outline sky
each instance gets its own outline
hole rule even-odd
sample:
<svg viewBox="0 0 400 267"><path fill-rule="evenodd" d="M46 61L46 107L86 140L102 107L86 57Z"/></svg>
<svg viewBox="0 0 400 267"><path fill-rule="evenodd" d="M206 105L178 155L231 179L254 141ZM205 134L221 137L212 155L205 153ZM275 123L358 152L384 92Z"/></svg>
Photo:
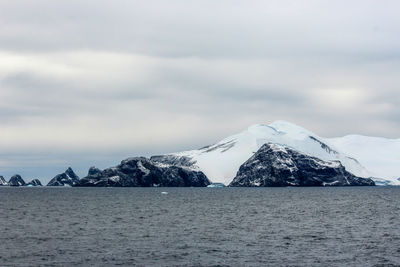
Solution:
<svg viewBox="0 0 400 267"><path fill-rule="evenodd" d="M392 138L400 138L400 15L400 2L396 0L339 0L335 1L321 0L238 1L214 0L148 0L144 1L120 0L107 1L71 0L1 0L0 5L0 174L7 178L18 172L26 180L38 178L45 182L70 166L82 177L91 165L104 168L116 165L123 159L132 156L147 156L191 149L214 143L253 124L285 120L299 125L325 137L359 134Z"/></svg>

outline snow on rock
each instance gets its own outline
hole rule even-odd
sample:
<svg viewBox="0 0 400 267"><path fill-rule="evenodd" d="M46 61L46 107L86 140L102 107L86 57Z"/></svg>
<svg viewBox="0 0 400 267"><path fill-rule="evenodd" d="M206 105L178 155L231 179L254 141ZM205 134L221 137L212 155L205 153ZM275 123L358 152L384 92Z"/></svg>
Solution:
<svg viewBox="0 0 400 267"><path fill-rule="evenodd" d="M89 187L87 186L108 187L156 187L160 186L179 187L187 187L191 186L196 187L204 187L210 184L209 180L207 178L202 172L194 170L184 166L180 167L154 161L144 157L134 157L122 161L118 166L106 169L101 171L93 167L89 170L88 176L82 178L76 186Z"/></svg>
<svg viewBox="0 0 400 267"><path fill-rule="evenodd" d="M8 182L4 179L4 177L0 175L0 186L8 186Z"/></svg>
<svg viewBox="0 0 400 267"><path fill-rule="evenodd" d="M26 183L25 182L20 175L16 174L17 175L12 176L9 181L8 184L11 186L24 186Z"/></svg>
<svg viewBox="0 0 400 267"><path fill-rule="evenodd" d="M229 186L252 187L287 186L366 186L371 186L375 185L372 179L357 177L346 171L340 162L336 161L325 161L299 152L286 146L277 144L267 143L262 146L253 156L241 165L237 174Z"/></svg>
<svg viewBox="0 0 400 267"><path fill-rule="evenodd" d="M373 175L366 169L355 159L348 156L336 147L335 144L330 142L330 139L323 138L297 125L282 121L277 121L269 125L259 124L251 126L243 132L230 136L215 144L200 149L170 154L164 156L165 162L168 162L168 157L173 158L175 162L179 162L179 157L185 158L185 162L191 162L191 168L197 168L206 174L206 175L213 183L218 182L223 183L227 185L231 183L241 165L260 149L261 146L267 143L277 144L292 148L298 151L321 159L327 161L340 161L347 170L357 176L364 177L369 177Z"/></svg>
<svg viewBox="0 0 400 267"><path fill-rule="evenodd" d="M42 186L42 185L39 179L33 179L33 180L26 184L26 186Z"/></svg>
<svg viewBox="0 0 400 267"><path fill-rule="evenodd" d="M76 185L79 181L79 177L75 174L71 167L69 167L65 172L57 175L52 179L51 179L47 185L48 186L72 186Z"/></svg>

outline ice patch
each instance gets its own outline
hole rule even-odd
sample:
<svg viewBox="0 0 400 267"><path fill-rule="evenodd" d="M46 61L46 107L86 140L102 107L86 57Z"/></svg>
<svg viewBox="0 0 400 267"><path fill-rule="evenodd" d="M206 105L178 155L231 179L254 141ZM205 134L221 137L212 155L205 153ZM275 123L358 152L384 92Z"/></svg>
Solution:
<svg viewBox="0 0 400 267"><path fill-rule="evenodd" d="M145 176L149 174L150 172L150 170L149 170L143 166L142 162L140 161L138 161L137 164L138 168L143 172Z"/></svg>
<svg viewBox="0 0 400 267"><path fill-rule="evenodd" d="M120 179L120 177L118 176L111 176L113 177L108 177L108 179L114 182L118 182Z"/></svg>

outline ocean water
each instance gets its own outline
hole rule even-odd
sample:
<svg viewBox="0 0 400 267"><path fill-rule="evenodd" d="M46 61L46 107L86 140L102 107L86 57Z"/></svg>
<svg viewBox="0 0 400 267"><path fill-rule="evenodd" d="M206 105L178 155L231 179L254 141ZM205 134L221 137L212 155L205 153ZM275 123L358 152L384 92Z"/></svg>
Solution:
<svg viewBox="0 0 400 267"><path fill-rule="evenodd" d="M221 266L400 266L400 187L338 187L334 188L0 188L0 266Z"/></svg>

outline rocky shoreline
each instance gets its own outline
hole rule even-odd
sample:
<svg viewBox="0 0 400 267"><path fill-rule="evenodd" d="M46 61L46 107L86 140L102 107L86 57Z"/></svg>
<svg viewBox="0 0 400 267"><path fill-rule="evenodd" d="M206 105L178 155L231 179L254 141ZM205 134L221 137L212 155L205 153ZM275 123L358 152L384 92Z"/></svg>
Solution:
<svg viewBox="0 0 400 267"><path fill-rule="evenodd" d="M283 145L268 143L262 146L254 155L241 165L236 175L228 186L235 187L266 187L289 186L375 186L373 179L358 177L347 171L339 161L325 161L305 154ZM56 175L46 186L95 187L207 187L212 183L203 172L196 168L188 157L173 157L168 156L154 156L150 158L140 157L129 158L123 161L117 166L101 170L95 167L90 168L86 177L79 178L70 167L63 173ZM20 175L13 175L8 182L0 175L0 186L42 186L38 178L26 183Z"/></svg>

